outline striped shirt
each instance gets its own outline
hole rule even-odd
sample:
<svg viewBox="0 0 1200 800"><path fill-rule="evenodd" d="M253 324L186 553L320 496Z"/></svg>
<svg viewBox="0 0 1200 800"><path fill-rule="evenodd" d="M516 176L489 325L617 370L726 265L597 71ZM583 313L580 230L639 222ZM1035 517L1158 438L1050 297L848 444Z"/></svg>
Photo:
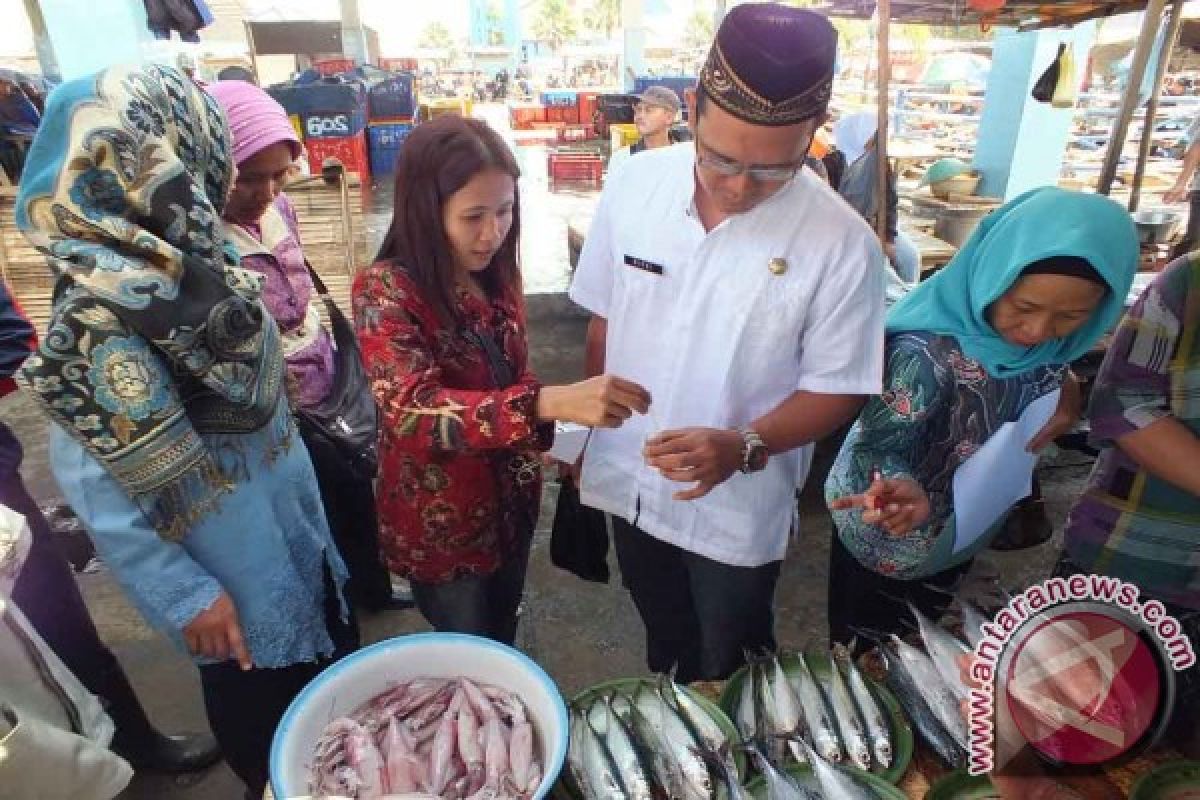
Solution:
<svg viewBox="0 0 1200 800"><path fill-rule="evenodd" d="M1094 442L1102 448L1084 495L1072 510L1067 524L1066 551L1081 569L1116 576L1136 584L1149 594L1191 608L1200 609L1200 498L1147 472L1114 444L1118 438L1171 416L1200 436L1200 254L1194 253L1174 262L1147 288L1121 324L1106 357L1093 392L1090 415Z"/></svg>

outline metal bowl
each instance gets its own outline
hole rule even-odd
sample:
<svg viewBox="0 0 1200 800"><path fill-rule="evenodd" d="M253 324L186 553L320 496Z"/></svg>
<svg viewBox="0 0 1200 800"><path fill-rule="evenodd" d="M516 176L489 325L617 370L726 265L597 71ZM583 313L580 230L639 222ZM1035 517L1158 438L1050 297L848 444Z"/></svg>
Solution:
<svg viewBox="0 0 1200 800"><path fill-rule="evenodd" d="M1137 229L1140 243L1144 245L1167 243L1173 236L1182 218L1180 214L1168 211L1147 211L1136 211L1131 215Z"/></svg>

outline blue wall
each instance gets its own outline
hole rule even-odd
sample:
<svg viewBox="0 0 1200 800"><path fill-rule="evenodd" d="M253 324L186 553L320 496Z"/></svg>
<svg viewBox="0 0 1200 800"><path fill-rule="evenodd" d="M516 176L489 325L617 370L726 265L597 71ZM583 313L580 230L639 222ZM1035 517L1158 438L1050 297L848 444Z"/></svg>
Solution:
<svg viewBox="0 0 1200 800"><path fill-rule="evenodd" d="M997 29L993 44L993 59L978 133L974 165L984 175L978 193L1007 200L1031 188L1056 184L1060 176L1074 109L1057 109L1033 99L1031 93L1034 84L1055 57L1060 41L1074 44L1077 86L1083 81L1088 52L1094 38L1095 24L1088 22L1069 30L1053 30L1019 33L1011 29Z"/></svg>
<svg viewBox="0 0 1200 800"><path fill-rule="evenodd" d="M62 79L67 80L88 75L114 64L143 61L142 44L152 39L146 25L145 9L141 0L104 0L102 12L98 11L96 0L39 0L51 50Z"/></svg>

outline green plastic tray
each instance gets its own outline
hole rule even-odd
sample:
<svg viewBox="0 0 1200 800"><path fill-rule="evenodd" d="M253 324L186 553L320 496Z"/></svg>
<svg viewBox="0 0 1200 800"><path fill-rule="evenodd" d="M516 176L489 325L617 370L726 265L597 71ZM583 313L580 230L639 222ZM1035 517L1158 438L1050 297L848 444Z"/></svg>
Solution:
<svg viewBox="0 0 1200 800"><path fill-rule="evenodd" d="M907 796L904 792L881 777L853 767L845 767L844 771L853 775L855 779L871 789L879 800L907 800ZM760 775L745 785L747 790L756 800L767 800L767 785L764 777ZM795 777L803 779L812 777L812 768L806 764L792 764L786 768L786 772Z"/></svg>
<svg viewBox="0 0 1200 800"><path fill-rule="evenodd" d="M887 710L890 722L894 754L893 763L885 771L876 764L871 772L890 784L896 784L904 775L913 757L914 741L912 730L897 700L886 688L864 675L865 679L877 698ZM742 667L728 681L718 703L729 719L735 718L737 701L749 667ZM828 654L818 654L807 660L815 677L825 678L829 676L832 662ZM784 670L791 676L798 671L798 654L786 653L781 658Z"/></svg>
<svg viewBox="0 0 1200 800"><path fill-rule="evenodd" d="M999 792L986 776L972 776L964 770L958 770L945 775L934 783L926 793L925 800L999 800L1000 796Z"/></svg>
<svg viewBox="0 0 1200 800"><path fill-rule="evenodd" d="M1132 788L1129 800L1200 800L1200 761L1179 760L1165 763L1143 775Z"/></svg>
<svg viewBox="0 0 1200 800"><path fill-rule="evenodd" d="M658 678L629 678L603 682L584 689L573 697L570 701L572 705L585 705L595 697L615 691L630 696L640 685L655 685ZM703 708L722 729L731 742L737 742L739 738L736 728L721 708L699 692L687 687L681 687ZM575 787L570 777L569 770L565 768L555 787L554 794L560 800L582 800L582 795ZM747 771L745 754L739 749L733 754L741 777L744 781Z"/></svg>

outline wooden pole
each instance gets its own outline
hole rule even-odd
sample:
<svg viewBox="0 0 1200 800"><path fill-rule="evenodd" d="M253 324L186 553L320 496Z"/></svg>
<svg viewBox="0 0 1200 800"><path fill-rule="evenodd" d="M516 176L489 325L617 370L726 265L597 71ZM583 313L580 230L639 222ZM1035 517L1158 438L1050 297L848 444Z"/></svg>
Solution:
<svg viewBox="0 0 1200 800"><path fill-rule="evenodd" d="M259 67L253 29L250 20L244 20L244 27L249 49L252 67L256 83L261 86L262 84L262 77L259 72Z"/></svg>
<svg viewBox="0 0 1200 800"><path fill-rule="evenodd" d="M1162 86L1181 27L1184 0L1175 0L1172 6L1163 45L1157 62L1153 84L1153 93L1149 100L1145 114L1131 194L1128 206L1130 212L1136 211L1138 207L1145 170L1151 147L1162 90Z"/></svg>
<svg viewBox="0 0 1200 800"><path fill-rule="evenodd" d="M1106 195L1110 193L1127 136L1129 125L1138 104L1139 93L1155 37L1162 21L1166 0L1149 0L1145 10L1142 28L1138 37L1124 95L1108 144L1105 159L1097 186L1097 193Z"/></svg>
<svg viewBox="0 0 1200 800"><path fill-rule="evenodd" d="M890 17L890 0L878 0L877 9L878 23L877 86L877 104L878 116L876 142L875 144L877 157L876 230L882 244L886 244L888 233L888 160L887 156L890 66L889 45Z"/></svg>

